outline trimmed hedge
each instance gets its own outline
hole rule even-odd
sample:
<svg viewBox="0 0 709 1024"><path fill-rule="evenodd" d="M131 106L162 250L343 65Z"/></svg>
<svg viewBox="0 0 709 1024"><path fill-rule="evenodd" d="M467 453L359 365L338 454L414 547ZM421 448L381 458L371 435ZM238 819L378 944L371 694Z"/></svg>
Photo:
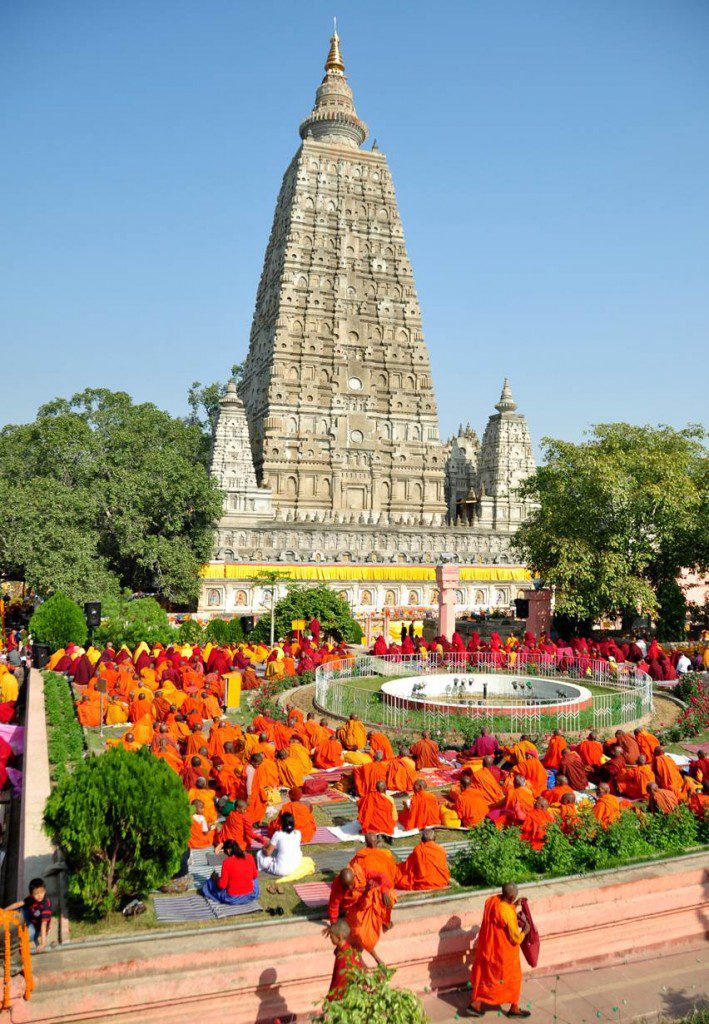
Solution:
<svg viewBox="0 0 709 1024"><path fill-rule="evenodd" d="M49 671L42 672L44 679L45 713L47 723L48 741L48 750L51 780L58 782L72 772L78 763L82 760L85 749L83 729L77 718L71 689L68 680L61 674Z"/></svg>

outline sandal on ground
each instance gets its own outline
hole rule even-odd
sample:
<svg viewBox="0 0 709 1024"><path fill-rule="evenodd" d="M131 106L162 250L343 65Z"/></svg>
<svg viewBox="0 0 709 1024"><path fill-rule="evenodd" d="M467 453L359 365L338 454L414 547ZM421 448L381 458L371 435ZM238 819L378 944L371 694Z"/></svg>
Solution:
<svg viewBox="0 0 709 1024"><path fill-rule="evenodd" d="M506 1014L507 1018L527 1018L531 1016L531 1010L521 1009L516 1011L509 1010Z"/></svg>
<svg viewBox="0 0 709 1024"><path fill-rule="evenodd" d="M486 1011L483 1009L479 1010L475 1009L472 1005L468 1005L465 1009L461 1011L461 1016L476 1018L483 1017Z"/></svg>
<svg viewBox="0 0 709 1024"><path fill-rule="evenodd" d="M269 894L276 895L284 895L284 890L277 885L268 885L266 890Z"/></svg>

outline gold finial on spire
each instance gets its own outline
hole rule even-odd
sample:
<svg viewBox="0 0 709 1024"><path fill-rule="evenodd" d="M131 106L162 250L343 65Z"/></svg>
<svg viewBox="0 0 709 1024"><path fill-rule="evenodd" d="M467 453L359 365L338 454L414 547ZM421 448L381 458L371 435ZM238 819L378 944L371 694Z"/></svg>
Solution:
<svg viewBox="0 0 709 1024"><path fill-rule="evenodd" d="M325 63L325 68L326 72L333 71L339 73L344 73L345 68L339 48L339 37L337 33L337 27L336 18L334 18L334 30L330 42L330 47L327 59Z"/></svg>

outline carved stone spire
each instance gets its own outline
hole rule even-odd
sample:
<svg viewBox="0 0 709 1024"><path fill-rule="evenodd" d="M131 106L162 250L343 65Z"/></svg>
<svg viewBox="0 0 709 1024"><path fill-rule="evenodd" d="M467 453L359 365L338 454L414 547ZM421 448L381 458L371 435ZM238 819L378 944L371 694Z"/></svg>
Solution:
<svg viewBox="0 0 709 1024"><path fill-rule="evenodd" d="M325 66L326 74L316 93L315 105L311 113L300 125L300 134L303 139L309 138L336 142L352 148L359 148L368 136L368 130L366 124L358 118L354 104L352 91L347 83L344 73L345 68L339 46L339 37L335 31L330 41L330 47Z"/></svg>
<svg viewBox="0 0 709 1024"><path fill-rule="evenodd" d="M500 399L495 407L500 413L509 412L514 412L517 408L517 404L514 400L509 383L508 378L505 378Z"/></svg>

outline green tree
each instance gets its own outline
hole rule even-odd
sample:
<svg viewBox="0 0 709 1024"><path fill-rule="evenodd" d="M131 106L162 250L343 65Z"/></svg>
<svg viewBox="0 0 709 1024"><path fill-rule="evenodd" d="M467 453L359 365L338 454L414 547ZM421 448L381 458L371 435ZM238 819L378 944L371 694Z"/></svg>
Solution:
<svg viewBox="0 0 709 1024"><path fill-rule="evenodd" d="M177 627L176 631L177 637L181 643L195 644L203 642L205 638L205 632L197 621L191 618L185 620Z"/></svg>
<svg viewBox="0 0 709 1024"><path fill-rule="evenodd" d="M43 595L61 590L78 601L117 596L123 587L133 592L158 593L174 603L190 603L199 591L199 568L211 556L214 527L221 510L222 498L208 471L210 440L198 426L170 416L149 403L134 405L127 393L89 389L68 399L58 399L42 407L33 423L2 428L0 438L0 571L13 578L22 579Z"/></svg>
<svg viewBox="0 0 709 1024"><path fill-rule="evenodd" d="M177 870L188 841L190 826L190 810L186 792L179 778L168 766L145 749L133 752L117 747L99 756L82 762L73 773L59 783L48 799L44 815L44 827L51 839L62 851L69 868L68 890L71 897L77 900L88 917L104 916L131 898L142 896L169 880Z"/></svg>
<svg viewBox="0 0 709 1024"><path fill-rule="evenodd" d="M226 392L227 384L222 382L214 382L204 385L198 381L194 381L191 386L188 393L188 404L190 408L190 413L186 420L189 425L196 425L211 439L215 429L220 407L220 401ZM245 363L232 364L230 379L239 384L243 377Z"/></svg>
<svg viewBox="0 0 709 1024"><path fill-rule="evenodd" d="M342 999L330 1002L325 1001L321 1012L314 1017L314 1024L428 1024L429 1019L416 995L410 991L392 987L391 980L395 971L379 964L372 972L354 966L348 973L348 983Z"/></svg>
<svg viewBox="0 0 709 1024"><path fill-rule="evenodd" d="M308 623L312 618L318 619L324 633L332 636L336 639L352 643L360 643L363 631L352 615L351 610L345 598L324 584L305 586L292 582L288 585L286 595L276 602L274 611L275 631L276 637L281 637L292 631L292 620L303 619ZM263 617L257 624L249 638L264 641L268 640L270 631L269 618Z"/></svg>
<svg viewBox="0 0 709 1024"><path fill-rule="evenodd" d="M522 487L522 493L538 505L515 535L517 552L546 585L556 587L556 612L578 622L621 613L627 620L639 612L660 613L662 633L681 636L685 603L674 582L682 567L705 568L709 563L709 541L705 527L709 504L709 459L704 428L691 426L679 431L666 427L638 427L621 423L595 426L585 442L577 444L546 438L543 442L545 461Z"/></svg>
<svg viewBox="0 0 709 1024"><path fill-rule="evenodd" d="M157 643L168 644L175 639L180 639L169 623L167 613L154 598L144 598L129 600L124 597L113 607L111 616L103 620L95 635L96 642L102 644L110 642L117 648L123 645L133 648L143 640L149 645Z"/></svg>
<svg viewBox="0 0 709 1024"><path fill-rule="evenodd" d="M61 593L56 593L36 609L29 622L29 631L38 642L47 644L54 650L66 647L71 641L83 647L88 635L88 629L83 611L78 605Z"/></svg>

